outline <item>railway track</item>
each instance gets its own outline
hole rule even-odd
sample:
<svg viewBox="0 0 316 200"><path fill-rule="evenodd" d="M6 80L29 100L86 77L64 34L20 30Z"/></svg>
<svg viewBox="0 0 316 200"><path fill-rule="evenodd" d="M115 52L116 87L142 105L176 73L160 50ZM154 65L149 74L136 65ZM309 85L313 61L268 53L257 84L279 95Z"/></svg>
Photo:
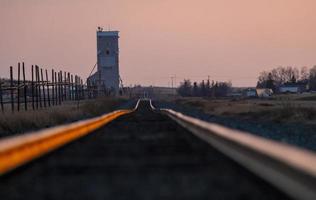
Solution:
<svg viewBox="0 0 316 200"><path fill-rule="evenodd" d="M196 121L186 118L173 111L167 110L155 111L150 101L140 101L136 111L126 111L117 119L99 123L99 127L95 127L87 132L93 132L82 137L75 137L71 143L64 142L62 148L52 147L56 151L47 150L48 154L32 161L16 169L3 174L0 178L0 193L1 199L112 199L288 199L289 195L294 198L309 199L313 193L314 186L315 177L307 174L308 183L307 188L307 194L287 192L284 188L277 187L259 177L255 170L251 172L240 163L240 159L235 161L229 158L233 156L227 151L221 149L211 140L200 134L208 128ZM246 163L253 162L248 159ZM104 123L109 124L100 127ZM236 149L232 152L240 151Z"/></svg>

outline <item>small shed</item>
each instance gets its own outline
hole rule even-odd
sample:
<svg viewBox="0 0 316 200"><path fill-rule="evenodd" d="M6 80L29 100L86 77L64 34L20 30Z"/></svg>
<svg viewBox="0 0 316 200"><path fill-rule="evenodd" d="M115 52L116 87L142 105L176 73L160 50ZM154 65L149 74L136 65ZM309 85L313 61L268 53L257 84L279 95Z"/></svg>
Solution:
<svg viewBox="0 0 316 200"><path fill-rule="evenodd" d="M243 95L246 97L257 97L257 94L256 89L253 88L249 88L243 91Z"/></svg>
<svg viewBox="0 0 316 200"><path fill-rule="evenodd" d="M307 84L290 83L286 83L288 84L284 84L279 87L279 92L282 93L301 93L307 91Z"/></svg>
<svg viewBox="0 0 316 200"><path fill-rule="evenodd" d="M297 86L280 86L279 91L281 93L299 93L299 87Z"/></svg>

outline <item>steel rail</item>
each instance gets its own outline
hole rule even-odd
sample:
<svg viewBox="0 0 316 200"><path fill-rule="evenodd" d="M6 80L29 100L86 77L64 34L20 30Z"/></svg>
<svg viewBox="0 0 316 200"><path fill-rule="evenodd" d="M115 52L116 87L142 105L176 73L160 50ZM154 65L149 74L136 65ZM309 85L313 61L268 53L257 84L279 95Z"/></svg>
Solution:
<svg viewBox="0 0 316 200"><path fill-rule="evenodd" d="M90 133L104 125L121 116L135 111L138 107L140 101L138 100L134 109L130 110L119 110L97 117L90 119L83 120L69 124L46 129L17 136L14 136L0 140L0 176L8 172L13 170L18 167L44 155L60 147L84 136Z"/></svg>
<svg viewBox="0 0 316 200"><path fill-rule="evenodd" d="M316 199L316 154L313 152L282 143L263 138L249 133L224 127L220 125L203 121L183 114L170 109L158 109L156 110L166 115L183 127L189 130L198 137L205 141L218 150L268 182L295 199L301 199L312 200ZM150 105L153 110L155 108L150 100Z"/></svg>

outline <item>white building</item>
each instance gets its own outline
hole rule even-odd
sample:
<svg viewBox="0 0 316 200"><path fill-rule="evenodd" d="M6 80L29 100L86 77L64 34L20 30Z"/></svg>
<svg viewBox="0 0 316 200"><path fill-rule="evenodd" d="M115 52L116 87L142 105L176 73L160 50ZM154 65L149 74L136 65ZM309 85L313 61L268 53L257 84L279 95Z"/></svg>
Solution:
<svg viewBox="0 0 316 200"><path fill-rule="evenodd" d="M291 84L285 84L280 86L279 88L279 92L282 93L300 93L304 92L308 90L308 85L303 83L304 84L297 83L293 83Z"/></svg>
<svg viewBox="0 0 316 200"><path fill-rule="evenodd" d="M93 75L88 78L88 84L96 86L100 90L107 90L113 94L117 95L119 91L119 84L120 80L119 71L119 44L118 46L119 32L117 31L104 31L100 28L98 28L97 33L97 71Z"/></svg>
<svg viewBox="0 0 316 200"><path fill-rule="evenodd" d="M279 88L279 92L282 93L299 93L299 87L297 86L282 86Z"/></svg>
<svg viewBox="0 0 316 200"><path fill-rule="evenodd" d="M245 97L257 97L257 93L255 89L253 88L249 88L245 90L244 89L243 93Z"/></svg>
<svg viewBox="0 0 316 200"><path fill-rule="evenodd" d="M257 95L258 97L263 98L267 98L273 95L273 90L268 88L258 88L256 89Z"/></svg>

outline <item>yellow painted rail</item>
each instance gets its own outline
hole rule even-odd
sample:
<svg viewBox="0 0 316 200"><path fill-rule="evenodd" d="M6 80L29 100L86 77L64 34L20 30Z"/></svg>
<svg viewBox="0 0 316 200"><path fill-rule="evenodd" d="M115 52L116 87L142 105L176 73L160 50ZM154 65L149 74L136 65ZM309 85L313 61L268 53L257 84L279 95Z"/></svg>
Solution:
<svg viewBox="0 0 316 200"><path fill-rule="evenodd" d="M62 146L68 143L86 135L90 133L120 116L130 113L136 110L139 102L138 101L134 110L120 110L98 117L73 123L72 124L64 125L53 128L45 129L41 131L36 132L4 139L0 141L0 176L32 160L37 158Z"/></svg>

